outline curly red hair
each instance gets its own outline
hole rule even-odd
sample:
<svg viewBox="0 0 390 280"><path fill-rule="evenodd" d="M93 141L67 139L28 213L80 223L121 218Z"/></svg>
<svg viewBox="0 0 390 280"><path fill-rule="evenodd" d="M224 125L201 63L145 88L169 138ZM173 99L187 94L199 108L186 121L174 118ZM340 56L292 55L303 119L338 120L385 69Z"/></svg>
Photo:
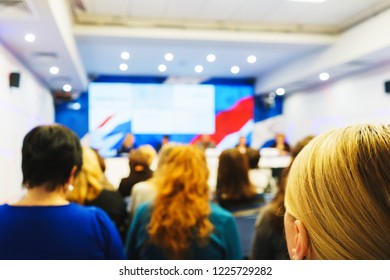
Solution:
<svg viewBox="0 0 390 280"><path fill-rule="evenodd" d="M209 219L210 212L209 197L209 187L207 182L209 174L204 153L198 147L181 145L173 148L166 160L166 164L159 170L155 173L155 180L159 193L154 203L151 219L148 225L148 231L151 243L163 249L171 259L176 259L191 258L189 250L194 241L201 246L207 244L210 235L213 230L213 226Z"/></svg>

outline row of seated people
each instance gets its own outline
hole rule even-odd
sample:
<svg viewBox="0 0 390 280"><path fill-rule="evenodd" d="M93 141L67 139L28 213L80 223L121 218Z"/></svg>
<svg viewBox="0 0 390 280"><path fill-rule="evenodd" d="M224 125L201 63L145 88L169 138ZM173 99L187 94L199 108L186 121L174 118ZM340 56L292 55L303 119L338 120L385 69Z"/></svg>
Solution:
<svg viewBox="0 0 390 280"><path fill-rule="evenodd" d="M150 197L141 202L136 200L136 185L131 192L132 197L131 226L116 219L105 206L113 207L116 200L124 210L124 201L118 192L105 190L102 186L102 170L96 177L89 175L87 155L94 152L81 146L79 140L73 132L61 125L37 126L25 136L22 148L22 161L23 183L27 190L26 194L19 202L0 206L0 259L240 259L244 258L235 213L248 210L229 208L230 201L241 202L229 189L229 181L220 180L214 195L210 195L207 179L209 173L204 152L194 146L182 145L167 147L166 155L160 158L156 171L142 188ZM281 180L279 192L273 201L261 209L252 248L252 257L260 256L268 248L262 245L266 239L278 249L286 242L278 256L258 257L269 259L287 258L296 259L389 259L389 205L389 188L390 130L388 126L372 125L356 125L347 128L334 130L317 137L306 146L286 172L288 180ZM225 156L235 163L244 158L243 163L248 163L243 154L233 149L221 153L221 160ZM248 179L244 198L249 201L257 196ZM282 232L257 230L263 224L284 228L285 239ZM95 185L100 187L82 189L82 185ZM269 219L267 213L275 215L278 219ZM283 205L286 213L277 213ZM87 207L83 205L96 205L100 207Z"/></svg>
<svg viewBox="0 0 390 280"><path fill-rule="evenodd" d="M250 181L248 171L250 164L257 166L260 157L258 151L252 149L252 156L248 157L237 148L224 150L219 157L218 173L215 194L211 194L209 200L213 201L226 210L233 213L246 210L252 210L255 214L264 203L264 198L262 194L258 194L254 186ZM156 199L159 189L166 187L158 185L158 176L170 176L169 172L162 171L168 163L167 158L173 150L182 146L174 143L164 145L160 153L156 173L152 176L152 172L149 167L155 155L151 146L142 146L135 151L131 153L129 161L130 167L130 175L126 178L122 179L118 190L129 203L129 209L130 219L134 216L139 205L146 202L150 202ZM186 164L186 163L175 158L168 162L174 170L178 170ZM205 161L198 162L196 166L191 166L191 169L198 169L205 166ZM243 250L244 257L248 257L249 249ZM178 174L184 178L186 173L183 172ZM187 153L187 161L192 155L191 153ZM149 181L144 179L152 177ZM203 154L203 150L198 150ZM247 158L251 159L249 162Z"/></svg>

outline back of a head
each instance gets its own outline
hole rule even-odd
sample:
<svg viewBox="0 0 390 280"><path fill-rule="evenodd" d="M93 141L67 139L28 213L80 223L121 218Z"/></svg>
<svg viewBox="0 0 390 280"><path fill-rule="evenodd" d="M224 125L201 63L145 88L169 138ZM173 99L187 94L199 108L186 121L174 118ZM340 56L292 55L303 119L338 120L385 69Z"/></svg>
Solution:
<svg viewBox="0 0 390 280"><path fill-rule="evenodd" d="M209 174L204 151L196 147L188 145L175 145L170 148L168 154L167 149L163 158L164 164L156 171L158 179L159 177L165 183L161 183L161 187L167 191L166 185L171 185L173 189L177 187L182 188L183 186L185 192L195 192L198 194L202 194L208 197L208 186L207 182ZM176 192L177 190L172 189L172 192Z"/></svg>
<svg viewBox="0 0 390 280"><path fill-rule="evenodd" d="M83 165L80 172L73 182L74 189L68 193L68 199L77 203L84 204L86 200L93 200L100 192L103 188L102 183L103 172L101 169L100 164L98 158L96 154L91 148L87 147L82 147Z"/></svg>
<svg viewBox="0 0 390 280"><path fill-rule="evenodd" d="M390 259L390 217L389 213L390 205L390 130L388 126L374 125L355 125L340 129L336 129L318 136L307 145L297 157L292 166L288 177L285 202L286 210L295 218L301 220L307 229L309 240L308 259Z"/></svg>
<svg viewBox="0 0 390 280"><path fill-rule="evenodd" d="M249 177L249 167L248 160L246 154L242 154L236 147L231 149L227 149L222 152L219 157L219 161L217 175L217 182L216 187L218 200L231 199L243 199L251 197L256 194L254 187L250 182Z"/></svg>
<svg viewBox="0 0 390 280"><path fill-rule="evenodd" d="M157 171L158 175L155 182L158 187L159 192L154 202L153 211L150 223L148 225L148 232L150 236L150 242L162 248L168 257L173 259L182 258L191 258L191 245L195 240L200 244L207 242L213 227L208 217L210 213L208 179L209 173L206 162L205 156L203 151L196 147L188 145L175 145L170 151L168 155L166 155L165 162Z"/></svg>
<svg viewBox="0 0 390 280"><path fill-rule="evenodd" d="M45 126L39 126L31 130L24 138L22 150L22 161L23 183L27 188L32 188L36 186L43 185L50 191L54 190L56 187L63 186L69 178L72 168L76 165L80 170L82 163L81 148L79 139L76 134L66 127L59 125L47 125Z"/></svg>
<svg viewBox="0 0 390 280"><path fill-rule="evenodd" d="M146 158L146 162L147 166L150 166L157 155L157 153L155 149L151 145L147 144L141 146L136 150L143 154Z"/></svg>
<svg viewBox="0 0 390 280"><path fill-rule="evenodd" d="M313 140L316 137L313 135L309 135L297 142L297 143L293 148L291 154L291 160L290 165L283 170L281 175L281 179L279 183L279 187L277 192L274 198L270 204L271 207L274 207L274 213L281 213L282 210L283 215L285 210L284 207L284 199L287 179L292 165L294 161L297 156L309 142Z"/></svg>
<svg viewBox="0 0 390 280"><path fill-rule="evenodd" d="M260 159L260 155L259 150L251 148L247 148L246 150L246 154L248 159L249 167L250 169L254 169L258 168L259 161Z"/></svg>
<svg viewBox="0 0 390 280"><path fill-rule="evenodd" d="M167 159L171 152L178 144L170 142L164 145L163 145L158 154L158 157L157 170L161 168L161 167L165 165Z"/></svg>
<svg viewBox="0 0 390 280"><path fill-rule="evenodd" d="M130 172L140 172L145 170L150 166L149 159L148 155L146 154L139 148L133 152L131 152L129 156L129 160Z"/></svg>

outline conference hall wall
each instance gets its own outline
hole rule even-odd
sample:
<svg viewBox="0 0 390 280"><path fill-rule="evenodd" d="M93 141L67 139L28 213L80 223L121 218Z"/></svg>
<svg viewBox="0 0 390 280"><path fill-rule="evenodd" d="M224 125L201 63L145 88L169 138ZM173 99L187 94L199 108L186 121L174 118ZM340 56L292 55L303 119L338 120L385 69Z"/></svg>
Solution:
<svg viewBox="0 0 390 280"><path fill-rule="evenodd" d="M0 139L0 204L14 201L20 198L24 192L22 188L21 155L22 140L27 132L37 125L54 123L54 108L52 95L33 75L2 46L0 45L0 126L2 135ZM11 72L20 73L20 80L18 86L10 86L9 77Z"/></svg>
<svg viewBox="0 0 390 280"><path fill-rule="evenodd" d="M353 124L364 123L373 123L390 124L390 94L385 92L385 88L384 83L390 80L390 65L376 68L326 84L318 88L289 95L285 98L283 112L287 134L293 144L308 134L313 134L317 135L327 130Z"/></svg>
<svg viewBox="0 0 390 280"><path fill-rule="evenodd" d="M273 137L281 118L283 98L275 98L271 104L262 96L254 95L254 89L253 80L241 79L212 79L197 85L181 85L164 83L165 78L145 77L101 77L90 84L88 92L81 94L79 99L69 102L63 102L56 105L56 121L69 127L78 133L84 144L97 149L106 157L115 156L115 152L119 147L126 133L135 133L137 145L146 144L157 145L164 134L170 135L171 141L183 143L195 143L202 134L210 134L218 149L222 150L236 145L240 136L246 136L250 145L257 148L263 143ZM261 128L262 133L253 133Z"/></svg>

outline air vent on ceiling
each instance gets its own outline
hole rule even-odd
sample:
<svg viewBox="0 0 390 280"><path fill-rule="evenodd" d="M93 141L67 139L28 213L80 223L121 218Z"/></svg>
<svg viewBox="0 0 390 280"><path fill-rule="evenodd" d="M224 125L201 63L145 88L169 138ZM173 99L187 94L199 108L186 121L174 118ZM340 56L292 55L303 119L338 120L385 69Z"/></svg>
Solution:
<svg viewBox="0 0 390 280"><path fill-rule="evenodd" d="M12 20L19 19L23 20L28 19L37 19L37 13L31 1L32 0L0 0L0 19L4 20L5 19L14 19Z"/></svg>
<svg viewBox="0 0 390 280"><path fill-rule="evenodd" d="M51 52L35 52L31 53L31 58L33 61L33 63L54 63L58 58L58 57L57 53Z"/></svg>

